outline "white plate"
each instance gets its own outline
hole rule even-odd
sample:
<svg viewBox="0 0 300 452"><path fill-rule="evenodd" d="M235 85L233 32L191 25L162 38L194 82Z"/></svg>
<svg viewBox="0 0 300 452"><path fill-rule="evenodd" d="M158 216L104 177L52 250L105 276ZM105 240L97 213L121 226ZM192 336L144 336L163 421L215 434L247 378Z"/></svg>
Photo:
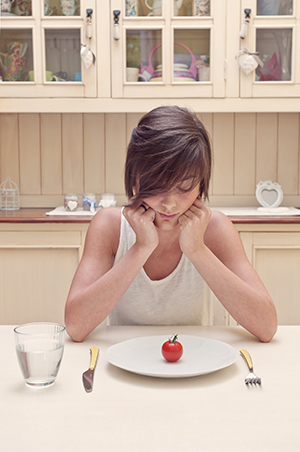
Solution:
<svg viewBox="0 0 300 452"><path fill-rule="evenodd" d="M178 339L181 343L184 349L182 358L178 361L174 363L167 362L161 355L161 346L169 338L165 336L153 336L136 338L122 342L112 346L107 350L106 355L109 362L115 366L128 371L147 376L167 378L175 378L192 377L217 371L234 363L238 355L237 351L230 345L222 342L197 336L179 335Z"/></svg>
<svg viewBox="0 0 300 452"><path fill-rule="evenodd" d="M173 66L174 70L176 68L177 70L182 69L188 69L188 65L186 64L176 63L175 62ZM162 68L162 64L158 64L160 65L157 65L156 70L161 70Z"/></svg>

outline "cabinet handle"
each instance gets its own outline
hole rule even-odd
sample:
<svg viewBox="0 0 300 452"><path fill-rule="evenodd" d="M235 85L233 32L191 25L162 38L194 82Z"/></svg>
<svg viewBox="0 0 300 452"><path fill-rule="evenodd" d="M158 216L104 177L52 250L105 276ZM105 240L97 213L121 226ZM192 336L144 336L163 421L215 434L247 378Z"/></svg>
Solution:
<svg viewBox="0 0 300 452"><path fill-rule="evenodd" d="M115 40L119 40L120 39L119 22L119 16L121 12L120 10L115 10L113 11L114 19L114 28L113 37Z"/></svg>
<svg viewBox="0 0 300 452"><path fill-rule="evenodd" d="M247 31L247 27L249 23L250 19L250 17L251 9L244 9L245 17L245 19L240 32L240 38L243 39L246 37Z"/></svg>
<svg viewBox="0 0 300 452"><path fill-rule="evenodd" d="M92 18L93 10L91 9L87 9L86 12L87 16L86 17L86 38L91 39L92 37Z"/></svg>

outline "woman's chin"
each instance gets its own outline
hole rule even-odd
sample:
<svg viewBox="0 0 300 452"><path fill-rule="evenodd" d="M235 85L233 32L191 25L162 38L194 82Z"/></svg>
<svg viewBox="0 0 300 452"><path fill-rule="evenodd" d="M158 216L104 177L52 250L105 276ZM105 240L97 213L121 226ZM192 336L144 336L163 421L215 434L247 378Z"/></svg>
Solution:
<svg viewBox="0 0 300 452"><path fill-rule="evenodd" d="M179 224L177 219L171 220L161 220L161 219L157 221L157 219L155 219L154 223L157 228L161 230L172 230L179 226Z"/></svg>

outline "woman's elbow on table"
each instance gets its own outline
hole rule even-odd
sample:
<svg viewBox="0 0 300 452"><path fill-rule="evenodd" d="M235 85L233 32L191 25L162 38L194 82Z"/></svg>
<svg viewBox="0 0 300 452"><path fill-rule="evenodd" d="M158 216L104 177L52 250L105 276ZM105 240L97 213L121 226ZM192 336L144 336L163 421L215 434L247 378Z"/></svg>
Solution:
<svg viewBox="0 0 300 452"><path fill-rule="evenodd" d="M261 333L257 335L257 337L260 341L261 342L266 343L270 342L275 335L277 331L278 326L277 317L276 320L270 323L267 328L264 329Z"/></svg>
<svg viewBox="0 0 300 452"><path fill-rule="evenodd" d="M69 336L72 340L72 341L77 342L83 342L84 338L85 340L86 335L83 335L76 331L76 328L71 327L73 326L67 326L66 324L66 331Z"/></svg>
<svg viewBox="0 0 300 452"><path fill-rule="evenodd" d="M88 333L82 329L82 325L78 325L78 323L77 322L73 322L68 319L68 316L65 316L65 321L66 331L67 333L74 342L83 342L83 341L89 333Z"/></svg>

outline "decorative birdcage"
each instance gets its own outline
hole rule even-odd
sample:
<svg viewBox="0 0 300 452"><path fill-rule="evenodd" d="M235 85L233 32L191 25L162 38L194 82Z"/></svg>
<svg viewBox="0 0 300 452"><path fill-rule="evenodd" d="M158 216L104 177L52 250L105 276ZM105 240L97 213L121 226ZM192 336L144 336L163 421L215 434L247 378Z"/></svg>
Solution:
<svg viewBox="0 0 300 452"><path fill-rule="evenodd" d="M11 181L9 177L5 180L5 181L1 183L0 188L0 210L19 210L20 208L20 195L18 186L12 181Z"/></svg>

